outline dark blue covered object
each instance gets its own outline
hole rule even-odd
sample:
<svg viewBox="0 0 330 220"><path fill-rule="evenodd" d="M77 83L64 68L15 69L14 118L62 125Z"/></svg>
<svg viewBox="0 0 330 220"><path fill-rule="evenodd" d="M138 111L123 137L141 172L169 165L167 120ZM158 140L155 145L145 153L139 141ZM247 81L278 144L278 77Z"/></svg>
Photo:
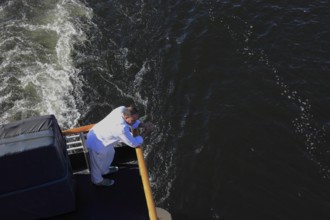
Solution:
<svg viewBox="0 0 330 220"><path fill-rule="evenodd" d="M0 219L40 219L72 211L75 209L75 199L73 183L73 178L66 149L66 143L62 135L56 119L53 115L47 115L28 119L0 126L0 171L1 175L0 188Z"/></svg>

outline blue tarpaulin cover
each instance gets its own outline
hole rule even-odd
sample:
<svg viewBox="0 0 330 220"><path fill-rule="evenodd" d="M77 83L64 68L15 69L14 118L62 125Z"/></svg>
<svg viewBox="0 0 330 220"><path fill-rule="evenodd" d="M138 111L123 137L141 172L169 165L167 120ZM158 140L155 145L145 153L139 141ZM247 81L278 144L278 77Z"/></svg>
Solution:
<svg viewBox="0 0 330 220"><path fill-rule="evenodd" d="M38 219L58 215L75 210L75 196L72 172L66 149L66 143L56 119L53 115L37 117L31 118L0 126L0 172L2 177L0 183L0 219Z"/></svg>

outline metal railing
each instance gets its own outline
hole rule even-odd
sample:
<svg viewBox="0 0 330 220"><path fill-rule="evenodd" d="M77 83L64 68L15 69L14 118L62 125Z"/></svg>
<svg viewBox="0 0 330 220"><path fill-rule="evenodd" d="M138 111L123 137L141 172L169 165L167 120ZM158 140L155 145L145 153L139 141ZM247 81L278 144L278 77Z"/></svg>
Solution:
<svg viewBox="0 0 330 220"><path fill-rule="evenodd" d="M83 140L81 140L81 135L77 134L79 135L75 135L65 136L67 143L67 148L68 154L77 153L79 153L84 150Z"/></svg>
<svg viewBox="0 0 330 220"><path fill-rule="evenodd" d="M82 132L80 132L76 134L65 134L65 138L67 142L67 149L68 155L74 154L83 153L85 160L86 166L88 171L90 167L89 164L88 155L87 157L88 150L85 144L86 137L86 133Z"/></svg>

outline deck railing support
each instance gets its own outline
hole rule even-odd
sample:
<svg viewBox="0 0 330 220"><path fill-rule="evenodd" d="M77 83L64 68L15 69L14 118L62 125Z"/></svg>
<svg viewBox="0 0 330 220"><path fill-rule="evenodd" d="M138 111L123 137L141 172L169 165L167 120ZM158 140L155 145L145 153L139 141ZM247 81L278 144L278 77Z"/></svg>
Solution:
<svg viewBox="0 0 330 220"><path fill-rule="evenodd" d="M148 174L144 158L142 149L141 147L137 147L136 149L136 153L138 161L139 169L140 169L140 173L144 189L146 200L148 208L149 216L150 220L157 220L157 215L155 206L153 198L149 180Z"/></svg>

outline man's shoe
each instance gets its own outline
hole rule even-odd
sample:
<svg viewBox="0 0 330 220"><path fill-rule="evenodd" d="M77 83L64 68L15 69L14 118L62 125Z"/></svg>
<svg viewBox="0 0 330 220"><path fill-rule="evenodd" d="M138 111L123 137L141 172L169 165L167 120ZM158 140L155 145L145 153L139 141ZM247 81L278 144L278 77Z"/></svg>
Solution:
<svg viewBox="0 0 330 220"><path fill-rule="evenodd" d="M115 181L111 179L107 179L105 178L99 183L95 183L96 186L103 186L108 187L113 185Z"/></svg>
<svg viewBox="0 0 330 220"><path fill-rule="evenodd" d="M110 170L106 173L102 175L106 175L118 172L119 171L119 167L117 166L110 166L109 169Z"/></svg>

